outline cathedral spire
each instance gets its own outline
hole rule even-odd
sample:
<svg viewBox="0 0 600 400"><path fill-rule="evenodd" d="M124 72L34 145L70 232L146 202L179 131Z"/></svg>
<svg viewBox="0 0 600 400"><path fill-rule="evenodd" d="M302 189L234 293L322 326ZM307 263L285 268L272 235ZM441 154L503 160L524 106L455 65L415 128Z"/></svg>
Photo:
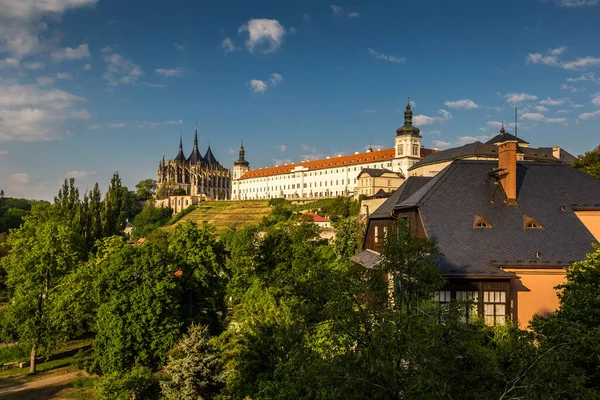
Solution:
<svg viewBox="0 0 600 400"><path fill-rule="evenodd" d="M182 134L180 130L180 137L179 150L174 160L177 161L183 162L186 161L184 154L183 156L182 143Z"/></svg>
<svg viewBox="0 0 600 400"><path fill-rule="evenodd" d="M194 140L193 149L190 155L187 160L189 163L193 165L198 164L204 164L204 160L201 155L198 148L198 137L197 120L195 129Z"/></svg>

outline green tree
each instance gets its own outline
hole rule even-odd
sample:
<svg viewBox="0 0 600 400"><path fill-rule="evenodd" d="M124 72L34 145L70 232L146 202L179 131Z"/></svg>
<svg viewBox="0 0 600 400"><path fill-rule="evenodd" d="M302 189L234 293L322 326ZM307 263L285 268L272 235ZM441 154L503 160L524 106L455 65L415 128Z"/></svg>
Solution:
<svg viewBox="0 0 600 400"><path fill-rule="evenodd" d="M214 329L220 325L219 313L223 315L226 311L224 298L227 279L225 268L225 251L223 243L217 240L214 228L206 223L199 227L193 221L187 221L186 223L178 225L170 235L169 240L169 251L178 267L184 287L184 292L182 302L182 310L188 321L205 324Z"/></svg>
<svg viewBox="0 0 600 400"><path fill-rule="evenodd" d="M172 217L172 209L164 207L155 207L153 202L149 201L145 207L136 215L132 221L132 223L135 227L133 234L134 239L145 237L151 232L166 224Z"/></svg>
<svg viewBox="0 0 600 400"><path fill-rule="evenodd" d="M331 245L333 250L338 258L343 259L348 259L355 255L361 248L364 229L364 226L355 216L340 220L335 226L336 230L335 238Z"/></svg>
<svg viewBox="0 0 600 400"><path fill-rule="evenodd" d="M170 379L166 381L161 382L162 392L167 399L182 400L213 399L220 391L223 385L221 373L222 367L219 357L218 350L212 342L208 328L198 325L191 325L187 333L179 342L174 351L172 351L165 369Z"/></svg>
<svg viewBox="0 0 600 400"><path fill-rule="evenodd" d="M118 172L115 172L112 178L104 200L103 219L103 232L105 237L116 235L121 235L126 223L126 205L125 201L126 191L123 187Z"/></svg>
<svg viewBox="0 0 600 400"><path fill-rule="evenodd" d="M579 156L575 161L572 166L575 168L580 170L585 173L598 179L600 179L600 151L594 150Z"/></svg>
<svg viewBox="0 0 600 400"><path fill-rule="evenodd" d="M79 194L79 190L75 185L75 179L70 177L68 181L65 177L63 185L59 191L57 196L55 196L54 201L55 206L59 209L64 218L64 222L72 226L76 223L76 219L80 203Z"/></svg>
<svg viewBox="0 0 600 400"><path fill-rule="evenodd" d="M539 344L539 360L536 367L528 377L528 383L531 387L531 397L544 398L577 398L588 399L600 397L600 371L598 367L600 358L600 292L600 246L595 245L595 252L587 255L587 259L576 263L567 268L565 283L557 287L560 307L557 311L546 316L535 316L530 325L536 335L536 339Z"/></svg>
<svg viewBox="0 0 600 400"><path fill-rule="evenodd" d="M142 180L136 184L136 195L138 200L142 201L146 201L152 199L156 192L156 186L157 182L153 179L146 179Z"/></svg>
<svg viewBox="0 0 600 400"><path fill-rule="evenodd" d="M122 237L111 237L103 240L95 257L87 263L91 275L95 276L93 286L89 291L97 307L96 322L96 337L94 343L95 360L94 369L103 374L128 371L135 366L144 366L154 369L163 364L169 351L175 344L182 326L180 314L181 288L181 277L176 274L177 267L173 263L170 255L161 248L151 244L140 246L128 246Z"/></svg>
<svg viewBox="0 0 600 400"><path fill-rule="evenodd" d="M20 343L26 344L31 347L31 360L30 373L36 373L36 355L41 354L48 354L55 344L68 336L64 329L62 316L56 309L56 300L66 276L80 261L84 252L81 237L68 225L63 223L63 216L48 206L38 206L26 217L23 225L9 235L7 243L10 249L8 255L1 260L7 273L7 285L11 295L10 300L3 311L3 323L11 326Z"/></svg>
<svg viewBox="0 0 600 400"><path fill-rule="evenodd" d="M87 239L88 246L93 246L95 242L101 238L103 233L103 226L102 217L104 209L104 205L102 201L102 196L99 187L98 183L96 182L93 189L90 194L89 199L89 207L90 233Z"/></svg>
<svg viewBox="0 0 600 400"><path fill-rule="evenodd" d="M155 376L149 367L138 367L131 368L131 371L121 372L113 372L98 380L95 386L97 392L101 400L133 400L137 399L150 400L157 400L161 398L160 393L159 379Z"/></svg>

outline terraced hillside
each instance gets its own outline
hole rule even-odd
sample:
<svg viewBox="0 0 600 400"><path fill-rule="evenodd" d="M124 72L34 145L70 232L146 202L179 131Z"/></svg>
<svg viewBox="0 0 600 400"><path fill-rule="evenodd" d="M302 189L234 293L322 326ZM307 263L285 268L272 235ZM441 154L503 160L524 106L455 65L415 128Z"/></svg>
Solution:
<svg viewBox="0 0 600 400"><path fill-rule="evenodd" d="M240 229L247 226L258 224L262 218L270 212L270 207L267 201L210 201L203 202L193 211L186 215L175 224L167 228L167 230L171 229L178 224L191 220L200 225L205 221L216 227L217 232L221 232L226 231L232 228Z"/></svg>

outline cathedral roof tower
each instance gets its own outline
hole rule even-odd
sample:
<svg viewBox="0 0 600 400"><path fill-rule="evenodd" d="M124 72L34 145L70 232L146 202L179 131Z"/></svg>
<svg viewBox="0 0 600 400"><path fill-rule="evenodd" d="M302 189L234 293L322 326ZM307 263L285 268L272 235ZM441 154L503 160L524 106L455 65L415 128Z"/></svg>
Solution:
<svg viewBox="0 0 600 400"><path fill-rule="evenodd" d="M219 166L219 164L213 154L210 145L210 141L209 144L208 148L204 157L205 162L210 166Z"/></svg>
<svg viewBox="0 0 600 400"><path fill-rule="evenodd" d="M192 152L188 158L187 160L189 163L193 165L198 164L204 164L204 160L201 155L198 149L198 139L197 124L196 127L194 139L194 144Z"/></svg>
<svg viewBox="0 0 600 400"><path fill-rule="evenodd" d="M182 136L180 131L180 137L179 150L176 157L175 157L174 161L181 162L185 162L186 160L186 159L183 153L182 146Z"/></svg>
<svg viewBox="0 0 600 400"><path fill-rule="evenodd" d="M409 134L409 135L421 137L419 134L420 133L420 129L413 126L412 123L413 114L410 103L410 98L409 98L404 114L404 125L396 130L397 135L405 135Z"/></svg>

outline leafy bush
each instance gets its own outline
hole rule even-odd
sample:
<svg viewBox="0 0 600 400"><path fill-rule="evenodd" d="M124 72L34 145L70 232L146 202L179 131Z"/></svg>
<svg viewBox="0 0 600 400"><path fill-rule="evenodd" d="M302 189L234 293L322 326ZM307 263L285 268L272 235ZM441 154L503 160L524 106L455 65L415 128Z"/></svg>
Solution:
<svg viewBox="0 0 600 400"><path fill-rule="evenodd" d="M98 380L95 387L100 399L115 400L126 400L137 399L152 400L161 398L159 379L153 374L151 369L137 366L133 368L129 373L112 373Z"/></svg>

